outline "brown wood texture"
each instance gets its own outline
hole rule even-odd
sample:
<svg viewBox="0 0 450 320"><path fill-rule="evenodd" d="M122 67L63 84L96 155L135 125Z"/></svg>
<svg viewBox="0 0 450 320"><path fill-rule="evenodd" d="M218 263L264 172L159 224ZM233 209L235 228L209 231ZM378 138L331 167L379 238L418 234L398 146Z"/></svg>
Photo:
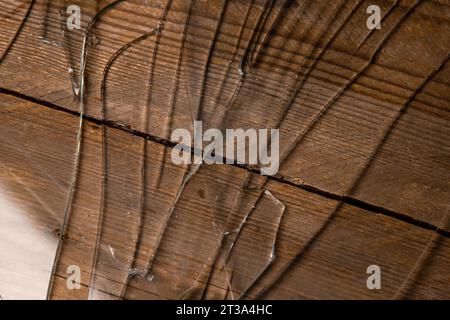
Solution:
<svg viewBox="0 0 450 320"><path fill-rule="evenodd" d="M256 204L261 191L238 191L249 169L229 166L202 167L187 185L158 247L158 238L186 169L171 163L169 137L174 128L192 128L192 117L202 120L205 128L218 126L223 118L223 128L280 128L280 150L285 159L277 176L265 187L286 206L276 241L276 257L273 264L244 297L249 298L393 298L397 292L403 298L449 298L449 223L446 219L450 191L449 58L450 46L450 3L446 1L274 1L166 0L150 4L146 1L123 1L101 17L92 29L96 39L89 45L86 72L86 119L77 185L52 291L51 298L88 298L102 195L102 124L106 124L107 180L97 270L94 280L101 298L181 298L186 293L195 298L230 298L225 275L218 264L204 288L218 238L210 217L223 222L226 214L235 209L230 229ZM82 9L83 30L62 33L58 11L70 2L5 0L0 3L1 20L0 53L7 52L0 64L2 131L2 165L17 173L35 196L22 198L35 220L54 237L63 216L73 167L79 107L73 95L69 66L78 77L84 29L97 11L114 1L69 1ZM132 45L115 59L105 78L104 70L111 56L127 43L157 27L167 9L161 32ZM367 265L379 264L383 271L383 289L371 291L365 287ZM381 30L370 31L366 26L366 8L372 3L380 6L383 17ZM83 290L67 290L65 283L67 265L81 266ZM275 215L259 233L267 246L277 233ZM145 269L153 254L152 281L138 275L127 282L129 271ZM23 188L12 174L1 175L11 186L14 197L20 197ZM249 259L258 252L243 240L242 255ZM254 219L265 216L272 207L256 205ZM236 288L252 276L237 272ZM105 81L105 120L102 112L101 83ZM144 145L147 149L144 181L141 175ZM254 185L262 178L253 173ZM240 195L240 204L235 208L234 200ZM147 204L142 208L141 191ZM161 183L156 182L162 168Z"/></svg>
<svg viewBox="0 0 450 320"><path fill-rule="evenodd" d="M329 108L293 149L280 171L280 176L289 181L340 195L349 189L371 152L376 147L398 109L408 103L408 108L377 155L353 196L362 201L397 212L436 226L448 204L449 176L448 75L450 68L447 63L420 89L421 82L441 65L448 54L450 41L449 7L447 1L399 1L375 1L385 14L381 29L370 32L365 25L367 1L293 1L284 7L282 1L275 2L259 35L257 26L264 7L263 2L255 0L251 7L248 1L207 1L173 1L158 43L151 37L127 51L114 62L107 80L107 100L108 120L142 131L145 127L144 110L149 105L148 134L167 139L172 128L190 127L190 110L201 109L200 116L206 127L215 127L222 117L226 104L237 90L225 122L227 128L281 127L281 151L289 149L325 106ZM79 108L74 101L67 68L79 69L78 59L83 34L82 30L61 39L57 3L36 1L16 41L0 67L1 73L0 86L75 111ZM100 118L100 86L105 65L111 55L126 43L156 26L165 6L145 6L139 1L130 1L118 5L102 17L93 30L100 43L89 50L87 70L87 113ZM4 1L2 12L12 12L10 20L3 20L2 29L7 31L1 41L2 49L7 46L24 12L15 8L17 1ZM239 81L239 65L253 36L257 39L253 66L244 68L247 76ZM95 5L78 2L83 10L83 23L87 24L95 9ZM284 121L278 122L287 107ZM294 94L293 104L288 102Z"/></svg>
<svg viewBox="0 0 450 320"><path fill-rule="evenodd" d="M368 298L392 298L413 268L434 232L396 219L349 205L342 206L333 219L328 221L338 202L277 181L271 181L267 187L286 207L276 242L274 264L246 297L251 298L273 283L264 298ZM3 94L0 99L2 116L7 125L1 126L5 143L1 143L3 160L7 154L10 161L2 163L10 170L2 170L2 183L8 178L15 181L9 172L16 171L29 178L21 180L21 185L34 189L37 197L23 197L32 219L36 219L56 240L59 223L52 218L41 204L49 204L58 214L63 211L72 165L71 152L63 150L73 147L78 121L77 117ZM196 285L191 271L179 271L179 263L185 263L200 271L204 260L213 253L216 236L212 231L211 215L218 217L228 212L246 170L237 167L216 165L202 169L189 186L181 199L158 254L159 258L155 265L152 283L138 276L131 281L124 297L130 299L155 298L181 298L176 294ZM97 229L100 198L101 171L98 158L101 147L101 131L98 124L88 122L85 127L83 148L77 190L72 211L64 238L52 295L56 299L87 298ZM137 168L131 164L140 161L139 146L145 140L116 128L107 128L109 155L118 167L108 169L107 208L103 223L102 245L114 247L117 264L112 263L104 269L104 297L117 298L131 263L137 225L136 194L139 187L136 174L129 173ZM426 254L426 258L408 281L402 293L404 298L448 298L448 269L450 265L449 237L438 236ZM183 170L167 161L164 179L158 190L153 179L149 179L145 197L150 204L144 214L145 221L140 249L134 267L142 267L155 249L155 236L161 229L161 222L175 194L174 181L181 179ZM383 271L383 288L379 291L367 290L365 283L367 276L365 268L372 264L379 264ZM80 265L82 272L82 290L68 290L65 283L67 265ZM165 146L151 141L146 141L150 150L147 166L149 176L153 176ZM207 298L222 298L226 296L226 285L222 276L218 275L211 280L206 292ZM255 202L257 191L248 191L237 209L236 215L245 213ZM212 213L209 196L226 184L226 196ZM267 210L273 215L273 208L263 206L255 211L256 216ZM167 285L172 278L180 279L176 290ZM256 252L250 247L241 251L251 258ZM320 237L314 239L318 231L327 222L327 227ZM106 247L107 262L114 261ZM301 259L293 260L299 252L305 252ZM11 193L16 197L23 193L19 189ZM58 185L45 174L49 177L60 177ZM31 166L25 158L32 155ZM16 129L23 126L18 136ZM192 245L185 241L196 241ZM289 263L290 268L282 272Z"/></svg>

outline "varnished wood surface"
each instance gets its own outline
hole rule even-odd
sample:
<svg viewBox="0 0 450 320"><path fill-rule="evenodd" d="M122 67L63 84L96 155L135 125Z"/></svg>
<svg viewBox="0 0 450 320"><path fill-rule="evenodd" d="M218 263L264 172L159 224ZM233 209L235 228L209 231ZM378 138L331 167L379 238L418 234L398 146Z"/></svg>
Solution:
<svg viewBox="0 0 450 320"><path fill-rule="evenodd" d="M204 121L204 127L217 127L223 116L225 128L281 128L281 153L287 155L276 180L271 180L267 186L286 207L277 244L277 257L272 268L250 291L247 297L288 298L393 298L437 227L442 234L425 262L404 289L404 298L449 298L448 224L445 219L450 190L449 89L450 3L444 1L275 1L264 21L265 1L191 1L173 0L160 37L152 36L132 46L115 60L104 80L105 64L118 49L142 34L153 30L168 4L144 5L142 1L124 1L99 19L93 32L100 42L88 50L86 114L95 119L102 119L101 84L105 80L106 123L126 130L109 127L106 131L108 159L107 187L98 283L106 297L179 299L186 290L196 298L202 288L202 262L213 253L216 237L209 221L202 218L210 213L212 195L195 193L202 188L219 194L222 187L210 185L213 180L227 185L220 215L230 211L246 171L233 166L203 168L187 188L176 211L185 213L179 221L171 222L157 255L152 283L140 277L133 278L124 292L123 285L130 268L144 268L155 248L158 236L185 170L170 163L170 148L156 142L168 139L173 128L191 128L192 116ZM12 94L1 94L2 111L13 124L30 124L23 130L3 119L2 164L17 171L25 184L32 184L37 198L21 197L33 210L31 215L51 234L59 226L69 187L75 146L77 117L50 108L78 112L68 72L69 65L79 75L79 54L84 31L67 32L61 37L58 2L36 0L16 39L14 37L31 2L6 0L0 4L1 18L0 55L14 41L0 65L0 87ZM75 292L65 290L65 268L72 263L82 266L83 286L89 285L100 209L102 164L101 129L97 121L85 126L77 187L52 297L88 298L86 288ZM382 291L367 291L365 267L378 263L387 273ZM214 272L204 296L208 298L229 297L223 273ZM381 29L370 32L365 25L367 5L378 4L384 16ZM111 2L70 1L82 7L84 28L98 9ZM247 193L236 215L236 222L256 202L259 192ZM200 258L187 263L182 273L176 268L180 247ZM148 135L145 186L142 190L143 133ZM199 237L209 239L202 245L183 248L181 241L191 238L198 245ZM58 217L41 214L43 202L49 204ZM58 184L53 183L34 166L42 166ZM145 212L140 211L140 191L145 190ZM155 182L162 165L164 169L159 189ZM109 245L122 263L111 261ZM308 249L296 261L292 259L309 243ZM184 281L169 283L176 273ZM346 194L343 204L334 199ZM246 60L240 77L240 60ZM15 199L21 188L11 191ZM144 228L137 239L140 223Z"/></svg>
<svg viewBox="0 0 450 320"><path fill-rule="evenodd" d="M309 186L338 195L344 194L351 186L370 154L375 148L398 110L408 102L408 108L377 155L353 196L362 201L397 212L436 226L447 206L449 183L448 64L432 77L420 91L416 92L423 80L442 64L448 54L450 41L449 6L445 1L421 1L416 7L414 1L375 1L386 15L381 29L370 32L365 25L367 3L327 1L293 3L280 13L279 23L270 24L283 5L277 1L267 19L264 31L272 30L263 46L257 46L254 67L245 67L246 78L239 82L239 61L243 58L262 10L262 4L257 1L250 7L247 2L231 1L224 7L222 1L194 2L186 31L184 27L190 1L173 1L157 46L155 37L151 37L122 54L112 66L106 84L108 119L141 131L145 129L144 109L149 105L148 134L167 139L172 128L190 128L191 114L199 109L206 127L216 127L236 88L237 94L226 117L225 128L276 127L287 106L289 110L281 124L281 150L287 150L310 126L317 115L330 103L329 108L295 146L280 171L280 176L288 181ZM67 66L77 70L83 30L72 32L64 40L60 35L60 25L55 2L36 1L16 41L1 66L1 87L53 103L69 110L79 110L73 99ZM124 44L156 26L163 6L144 6L138 1L120 4L101 18L93 31L99 44L90 50L87 69L87 113L95 117L100 117L100 86L105 65L110 56ZM4 1L4 12L12 12L2 28L7 31L1 43L2 49L7 46L25 11L25 0L16 11L17 1ZM96 10L94 4L81 3L84 26ZM243 17L248 9L248 18L244 25ZM223 12L223 21L216 21ZM43 39L44 28L48 42ZM296 92L293 103L288 103ZM297 94L295 88L302 83Z"/></svg>
<svg viewBox="0 0 450 320"><path fill-rule="evenodd" d="M328 220L338 202L276 181L271 181L266 188L286 206L276 243L274 264L249 293L247 298L253 297L273 283L264 298L368 298L392 298L413 268L434 232L396 219L349 205L342 206L320 237L314 239L318 231ZM104 286L102 294L110 298L119 296L130 265L142 268L155 249L156 237L176 192L173 184L183 176L183 169L168 162L161 187L157 189L152 178L165 146L147 140L150 152L147 164L149 178L145 196L148 205L144 214L145 221L137 261L131 262L139 213L138 206L139 174L132 174L139 167L132 164L141 160L139 152L143 139L114 128L107 128L110 160L108 174L107 202L101 239L104 266L96 270L106 277L98 283ZM11 193L11 198L24 203L30 218L56 241L58 224L41 205L48 204L58 213L62 212L71 172L71 152L63 150L72 147L76 135L77 117L3 94L1 98L2 117L7 125L1 125L3 141L1 148L2 160L8 155L12 160L2 164L10 170L2 170L2 183L14 178L7 173L18 171L24 186L36 190L36 197L21 197L21 190ZM211 216L220 222L229 212L246 171L237 167L217 165L203 168L187 187L168 226L153 267L153 282L137 276L130 282L123 298L180 298L180 294L191 287L201 287L194 280L212 254L217 236L211 222ZM87 121L84 132L84 141L77 190L65 236L51 298L87 298L98 222L101 176L99 153L101 149L101 131L99 125ZM403 298L449 298L447 270L450 264L449 237L439 236L426 253L424 264L418 267L402 292ZM372 291L366 288L366 267L372 264L380 265L383 272L383 289ZM80 265L82 272L82 290L68 290L65 283L67 265ZM220 273L213 277L206 291L206 298L223 298L226 294L226 282ZM246 191L234 213L236 221L255 204L257 191ZM267 232L265 242L273 236L274 220L266 219L260 222L260 232ZM256 206L255 217L274 214L272 206ZM245 259L263 253L245 245L240 251ZM27 155L32 159L31 166L24 166ZM301 259L292 260L300 252L305 252ZM211 201L213 195L219 195L219 201ZM20 241L26 234L17 234ZM114 259L108 246L114 249ZM55 187L55 178L61 181ZM290 268L281 272L288 263ZM175 287L172 279L177 279Z"/></svg>

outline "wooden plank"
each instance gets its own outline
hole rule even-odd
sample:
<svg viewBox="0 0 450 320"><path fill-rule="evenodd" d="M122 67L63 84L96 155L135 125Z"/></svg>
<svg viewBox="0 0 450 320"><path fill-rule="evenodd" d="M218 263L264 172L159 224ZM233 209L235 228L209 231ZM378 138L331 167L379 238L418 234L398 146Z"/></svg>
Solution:
<svg viewBox="0 0 450 320"><path fill-rule="evenodd" d="M240 190L247 171L231 165L204 166L187 184L168 223L157 250L158 237L176 194L185 169L166 161L162 184L155 184L165 146L114 128L107 128L107 167L105 205L102 222L102 231L98 248L103 256L97 260L96 270L101 280L93 283L98 290L93 297L137 299L175 299L188 290L195 298L204 288L202 274L209 271L220 234L218 230L234 230L256 203L251 219L273 214L273 207L258 205L259 191L250 189L261 180L255 175L250 181L249 190ZM344 298L365 299L392 298L413 270L413 275L406 283L400 297L449 299L447 270L450 264L449 237L435 237L434 232L406 222L349 205L343 205L336 215L331 215L338 202L272 179L266 188L286 207L275 241L275 259L271 267L248 292L247 298L257 297L263 291L266 298ZM14 185L8 173L14 171L25 186L33 189L35 196L24 196L23 189L11 189L7 196L23 205L27 214L44 233L49 233L60 223L61 215L55 220L41 204L50 203L60 215L64 210L65 196L54 197L58 192L66 194L70 180L78 119L72 115L2 94L0 100L3 121L1 127L2 140L0 155L7 170L1 170L2 184ZM98 124L88 121L84 128L79 177L71 213L64 239L51 299L88 299L100 208L102 172L101 166L102 130ZM220 272L218 263L205 292L205 298L222 298L227 295L225 274ZM140 213L140 175L129 171L138 168L144 141L148 149L145 173L145 210ZM366 267L373 264L380 265L382 272L382 290L368 290L366 286ZM258 222L259 229L253 231L245 226L242 232L257 232L264 242L274 240L272 231L278 228L277 222L265 219ZM68 265L78 265L81 270L81 290L68 290L66 284ZM126 274L130 268L145 269L151 255L155 255L149 278L136 275L123 290ZM261 258L260 254L267 254L241 242L243 260ZM424 263L414 267L433 236L433 245L425 251ZM230 272L245 278L245 269L228 267ZM22 244L27 235L17 233L16 237ZM137 252L133 260L136 239L140 239ZM139 228L138 214L142 214L142 228ZM45 253L49 256L54 252L54 246ZM62 185L53 183L57 177Z"/></svg>
<svg viewBox="0 0 450 320"><path fill-rule="evenodd" d="M264 1L254 1L251 7L248 1L206 2L173 0L160 38L151 37L123 53L113 64L106 80L106 107L108 120L162 138L168 138L173 128L191 128L192 117L198 109L205 128L218 126L230 99L234 97L223 126L229 128L267 128L280 126L282 153L296 144L280 171L280 178L337 195L346 194L358 178L398 111L407 104L407 109L369 165L367 173L350 196L374 206L380 207L434 226L438 225L448 203L450 176L449 159L449 65L445 65L421 89L421 84L444 60L450 50L450 8L446 1L344 1L331 4L327 1L292 1L283 9L281 0L276 2L264 20ZM60 36L59 6L39 0L34 5L21 33L0 67L0 86L76 111L79 107L73 98L72 87L67 70L69 65L79 74L79 55L84 31L67 32L64 40ZM126 43L153 28L167 6L148 6L139 2L121 3L102 17L95 26L94 34L100 42L88 50L86 113L95 117L101 117L100 88L106 63L113 53ZM383 14L382 29L372 32L365 27L368 4L379 4ZM74 1L82 7L84 28L97 9L80 1ZM239 62L247 56L255 46L251 67L244 64L245 77L239 78ZM24 3L8 0L1 3L7 12ZM0 47L5 48L12 37L0 38ZM24 10L17 10L11 17L18 22ZM18 23L4 25L10 35ZM314 123L325 107L327 112ZM291 105L289 99L299 89ZM287 108L284 120L278 124ZM46 23L40 24L44 15ZM144 119L148 107L148 119Z"/></svg>
<svg viewBox="0 0 450 320"><path fill-rule="evenodd" d="M73 146L76 141L76 126L74 122L63 124L65 129L61 131L58 125L49 116L50 112L42 112L42 108L32 105L28 102L2 95L0 112L2 117L0 146L1 150L0 173L1 204L0 213L0 236L1 240L0 261L1 294L4 299L41 299L45 297L63 215L68 183L71 173L71 165L73 158Z"/></svg>

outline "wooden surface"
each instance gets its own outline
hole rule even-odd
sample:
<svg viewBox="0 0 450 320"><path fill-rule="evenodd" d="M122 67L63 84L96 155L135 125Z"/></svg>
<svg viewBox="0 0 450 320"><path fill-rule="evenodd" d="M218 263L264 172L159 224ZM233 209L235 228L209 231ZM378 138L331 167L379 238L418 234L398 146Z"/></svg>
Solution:
<svg viewBox="0 0 450 320"><path fill-rule="evenodd" d="M158 238L186 169L170 163L169 133L175 128L191 128L193 113L204 122L204 127L217 127L224 116L224 128L280 128L281 153L287 155L278 175L265 186L286 207L278 230L276 215L262 219L261 247L251 248L251 241L242 241L236 252L250 260L267 254L267 248L276 237L276 257L272 266L247 293L245 298L394 298L444 298L450 296L450 267L448 201L450 193L449 90L450 3L446 1L275 1L264 21L265 1L172 1L160 38L153 36L133 46L115 60L106 79L106 120L102 122L101 88L106 63L119 48L156 26L167 5L144 5L142 1L125 1L100 18L93 31L99 42L88 52L86 119L76 191L51 294L51 298L88 298L88 286L92 278L100 298L182 298L186 292L194 298L230 298L225 275L218 263L203 293L205 278L219 237L211 221L224 221L239 194L241 199L227 228L231 230L258 200L260 190L238 192L248 169L231 166L203 166L186 187L158 247ZM78 120L68 66L78 71L83 30L61 36L57 1L37 1L0 65L1 140L2 184L10 187L11 196L28 208L30 218L51 236L55 247L72 174ZM5 1L0 4L1 20L0 54L8 48L31 1ZM105 203L96 273L92 275L102 191L102 123L106 124L107 167ZM370 32L365 25L367 5L378 4L384 16L381 29ZM372 264L380 265L383 271L382 290L367 290L365 269ZM82 7L83 28L98 10L112 1L70 1ZM67 265L79 265L82 270L82 290L66 290ZM130 268L143 269L155 253L151 281L137 275L124 287ZM254 275L237 263L234 288L243 287ZM254 212L255 223L275 208L258 204ZM147 149L144 181L141 175L144 143ZM239 75L239 62L250 57L250 64L243 64L244 77ZM24 196L23 184L30 188L35 196ZM144 212L141 206L141 191L145 200ZM161 184L156 181L163 165ZM253 174L252 181L256 184L260 178Z"/></svg>
<svg viewBox="0 0 450 320"><path fill-rule="evenodd" d="M316 240L303 258L296 261L266 297L276 298L391 298L410 271L434 233L399 220L349 205L344 205L322 235ZM70 147L75 137L77 117L2 94L2 115L9 125L2 127L2 136L14 146L23 145L32 137L52 137L51 143L46 139L35 139L33 143L20 149L2 144L2 155L9 154L14 160L4 165L20 171L21 176L29 176L28 186L36 188L38 198L25 197L31 218L36 220L57 240L54 230L59 224L40 221L49 215L39 204L48 203L60 214L66 200L64 195L55 197L55 192L61 192L70 180L71 160L65 158L61 148ZM181 247L183 251L196 250L196 256L208 257L211 253L211 245L207 240L214 240L216 235L206 232L211 230L208 193L216 192L213 184L223 186L217 181L210 182L212 177L226 179L228 197L221 205L228 208L246 170L230 166L217 165L200 172L187 190L177 210L183 217L173 220L160 251L161 258L155 266L154 283L138 278L130 284L126 298L180 298L176 294L182 291L161 287L169 283L165 276L179 274L179 262L175 259ZM77 195L65 237L53 293L53 298L88 298L86 289L92 272L92 258L98 219L101 172L99 168L98 153L101 148L101 137L98 125L87 123L84 133L84 142ZM338 202L273 180L267 187L286 207L276 244L276 258L272 268L250 294L256 294L280 274L280 270L300 252L327 220ZM139 186L130 176L123 178L124 169L136 170L130 163L140 158L138 152L121 152L114 156L123 170L111 170L108 181L112 181L111 189L118 189L129 198L114 201L104 224L104 232L114 234L110 238L104 233L104 245L115 247L115 256L121 263L107 266L115 271L110 274L108 289L114 294L114 281L123 281L123 273L129 267L135 233L137 212L125 213L122 206L135 204L132 198ZM448 281L446 272L450 263L449 238L441 235L434 244L423 269L418 270L408 284L404 294L422 298L448 298ZM182 169L167 162L168 170L160 189L155 189L150 180L145 194L150 203L145 214L145 226L137 266L144 265L155 246L155 236L161 227L161 221L174 195L173 181L182 178ZM108 131L110 146L122 151L137 146L145 140L111 127ZM365 288L366 266L379 263L383 271L383 291L372 291ZM82 270L83 290L68 290L65 281L67 265L79 265ZM147 168L154 168L164 147L154 142L146 142L151 150ZM208 290L209 298L219 298L225 295L223 280L218 277ZM62 187L49 191L54 182L41 176L43 168L51 168L51 175L60 172ZM36 170L32 167L19 168L27 154L34 153L39 149L43 158L33 157L33 165L41 169ZM248 194L239 207L239 211L245 212L256 196L254 191ZM192 278L185 277L179 285L184 289L192 285ZM21 135L17 135L15 128L21 124L26 128ZM125 139L134 139L136 144L123 145ZM198 261L185 262L202 270ZM9 176L3 170L2 182ZM36 186L36 181L42 181L43 186ZM195 241L191 246L186 239ZM247 251L250 256L255 252ZM195 232L198 227L202 232Z"/></svg>

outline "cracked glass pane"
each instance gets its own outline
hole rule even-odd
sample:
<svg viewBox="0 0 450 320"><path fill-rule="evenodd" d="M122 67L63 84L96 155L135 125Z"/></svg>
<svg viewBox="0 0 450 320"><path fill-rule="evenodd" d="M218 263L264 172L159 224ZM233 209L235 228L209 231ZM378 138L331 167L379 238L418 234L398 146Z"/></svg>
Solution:
<svg viewBox="0 0 450 320"><path fill-rule="evenodd" d="M166 222L160 231L154 252L149 261L146 272L148 281L145 285L146 290L156 295L163 291L166 295L158 297L164 299L176 299L185 298L189 291L197 282L203 271L211 262L211 257L218 243L219 235L211 222L210 209L211 201L203 182L203 178L210 179L212 168L202 167L193 175L186 174L184 180L180 187L182 191L177 194L167 215ZM219 181L210 180L220 184Z"/></svg>
<svg viewBox="0 0 450 320"><path fill-rule="evenodd" d="M386 159L397 159L397 153L385 150L387 141L412 131L398 128L407 112L415 124L424 122L417 115L429 98L440 104L438 96L450 57L443 41L422 57L437 59L435 69L424 59L416 77L396 70L394 78L410 85L401 88L401 95L388 92L378 101L382 86L363 95L381 66L388 73L384 59L403 59L396 40L419 25L431 27L426 11L442 4L416 1L405 7L395 0L384 4L382 18L391 22L381 31L355 27L365 16L365 1L337 2L248 0L230 1L115 0L99 1L5 0L1 2L0 67L6 66L1 73L0 178L0 299L69 297L97 299L242 299L248 297L282 297L298 279L311 284L295 294L315 297L327 294L331 281L346 282L339 278L328 280L329 267L363 271L374 256L387 262L396 278L382 294L396 298L407 296L426 271L426 264L446 247L433 248L450 222L424 216L407 215L412 206L395 211L404 199L428 200L434 216L440 217L445 186L427 177L400 176L402 196L389 195L392 207L386 204L386 192L378 171L391 172ZM274 180L260 175L264 163L191 164L175 165L171 156L174 130L181 127L192 134L197 122L202 121L204 130L215 128L226 137L226 129L279 129L283 136L276 163L284 168ZM303 236L291 242L282 259L274 260L280 228L287 203L294 204L275 187L275 182L285 188L294 188L337 203L330 210L314 201L301 209L280 234L286 240L294 229ZM442 169L443 153L429 153L425 142L422 152L410 157L411 143L401 156L414 166ZM192 152L196 160L225 159L227 153L196 144ZM69 270L81 270L80 291L69 291ZM349 289L366 274L348 275ZM278 135L269 137L262 148L278 144ZM446 121L441 116L438 123L427 129L432 133ZM398 217L411 228L402 234ZM320 259L306 259L312 247ZM364 285L354 292L366 298ZM248 156L255 144L242 147ZM388 110L382 106L395 97L395 101ZM369 119L367 131L361 130L365 123L360 116ZM323 271L313 263L325 261ZM445 147L437 134L435 144ZM394 246L408 250L383 250ZM225 141L226 149L237 143ZM427 232L418 232L430 222ZM80 13L80 25L73 28ZM351 260L357 252L358 262ZM304 206L302 197L297 207Z"/></svg>
<svg viewBox="0 0 450 320"><path fill-rule="evenodd" d="M121 297L128 280L128 276L132 269L135 256L138 249L142 216L141 203L142 199L141 186L143 182L141 174L143 145L146 140L115 130L106 130L105 137L105 153L106 157L103 196L103 205L99 221L99 227L97 234L94 263L90 284L89 299L95 299L114 298Z"/></svg>
<svg viewBox="0 0 450 320"><path fill-rule="evenodd" d="M225 269L228 275L229 283L229 290L226 297L233 300L242 298L245 294L271 264L275 258L275 248L277 236L281 221L286 207L268 190L265 190L258 200L255 207L246 219L237 236L225 265Z"/></svg>

